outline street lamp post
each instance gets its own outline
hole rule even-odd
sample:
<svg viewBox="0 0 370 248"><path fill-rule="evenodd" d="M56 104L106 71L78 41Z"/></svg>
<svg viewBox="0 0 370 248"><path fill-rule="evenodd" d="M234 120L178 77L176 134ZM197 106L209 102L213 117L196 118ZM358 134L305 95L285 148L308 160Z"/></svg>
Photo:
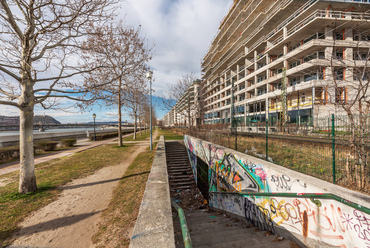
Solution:
<svg viewBox="0 0 370 248"><path fill-rule="evenodd" d="M150 71L148 71L146 75L146 76L150 82L150 149L152 152L153 147L152 146L152 72Z"/></svg>
<svg viewBox="0 0 370 248"><path fill-rule="evenodd" d="M95 122L96 114L95 113L91 116L93 116L94 124L94 141L96 141L96 137L95 126Z"/></svg>

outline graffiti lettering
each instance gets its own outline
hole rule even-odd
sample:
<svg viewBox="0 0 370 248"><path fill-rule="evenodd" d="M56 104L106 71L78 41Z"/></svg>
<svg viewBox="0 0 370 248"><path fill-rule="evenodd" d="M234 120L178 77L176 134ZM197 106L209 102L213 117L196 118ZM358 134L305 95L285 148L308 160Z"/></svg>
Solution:
<svg viewBox="0 0 370 248"><path fill-rule="evenodd" d="M275 185L277 189L277 190L282 189L286 190L291 191L292 187L295 182L299 183L301 187L305 188L307 187L306 183L301 184L299 180L297 179L293 181L291 181L291 178L287 175L271 175L271 180Z"/></svg>
<svg viewBox="0 0 370 248"><path fill-rule="evenodd" d="M249 199L245 198L245 217L247 221L248 221L262 230L270 231L274 234L275 234L274 225L273 221L271 219L269 210L260 206L257 205L251 201Z"/></svg>
<svg viewBox="0 0 370 248"><path fill-rule="evenodd" d="M285 175L280 176L272 175L271 176L271 181L274 182L276 187L283 189L291 190L289 183L291 180L289 176Z"/></svg>
<svg viewBox="0 0 370 248"><path fill-rule="evenodd" d="M370 219L365 216L365 214L355 209L353 213L355 217L355 222L353 226L354 229L358 235L358 239L359 238L368 242L370 242Z"/></svg>

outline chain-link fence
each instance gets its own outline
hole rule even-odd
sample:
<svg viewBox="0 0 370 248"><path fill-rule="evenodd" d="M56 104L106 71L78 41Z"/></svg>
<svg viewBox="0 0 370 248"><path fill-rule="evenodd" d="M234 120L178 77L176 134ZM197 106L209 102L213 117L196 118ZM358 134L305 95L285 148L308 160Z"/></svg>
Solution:
<svg viewBox="0 0 370 248"><path fill-rule="evenodd" d="M301 125L295 124L279 125L271 123L261 122L249 123L249 125L242 125L238 123L237 128L230 128L230 124L217 124L194 128L185 130L187 134L217 144L234 149L244 153L264 159L294 170L323 179L327 181L364 192L370 193L370 168L368 160L370 143L370 116L363 117L355 116L332 116L315 120L315 125L308 123Z"/></svg>

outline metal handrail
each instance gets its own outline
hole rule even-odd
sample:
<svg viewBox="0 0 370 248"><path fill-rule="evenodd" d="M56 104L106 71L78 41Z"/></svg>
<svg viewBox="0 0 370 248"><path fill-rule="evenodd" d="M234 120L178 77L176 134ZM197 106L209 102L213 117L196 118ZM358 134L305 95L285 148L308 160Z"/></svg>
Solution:
<svg viewBox="0 0 370 248"><path fill-rule="evenodd" d="M177 205L173 199L171 199L172 206L178 211L180 222L183 238L185 248L192 248L192 245L190 236L185 216L184 211L181 207Z"/></svg>
<svg viewBox="0 0 370 248"><path fill-rule="evenodd" d="M285 197L306 198L311 198L328 199L332 199L354 208L367 214L370 214L370 209L366 207L347 200L338 196L333 194L317 193L284 193L264 192L260 192L256 193L250 192L221 192L211 191L208 193L225 194L234 194L243 195L264 196L268 196Z"/></svg>

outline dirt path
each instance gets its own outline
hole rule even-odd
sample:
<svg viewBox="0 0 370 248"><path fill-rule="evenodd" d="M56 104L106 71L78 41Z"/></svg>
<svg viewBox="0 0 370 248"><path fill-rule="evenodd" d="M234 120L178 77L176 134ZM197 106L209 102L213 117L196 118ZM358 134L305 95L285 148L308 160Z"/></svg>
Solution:
<svg viewBox="0 0 370 248"><path fill-rule="evenodd" d="M63 190L58 200L35 212L21 224L21 230L14 236L15 240L11 247L30 247L66 247L70 248L75 247L94 247L91 238L97 232L99 220L102 212L106 209L110 202L113 190L128 167L135 158L148 147L149 143L138 143L134 153L119 165L102 168L93 175L75 180L69 184L61 187ZM157 131L153 136L157 136Z"/></svg>

